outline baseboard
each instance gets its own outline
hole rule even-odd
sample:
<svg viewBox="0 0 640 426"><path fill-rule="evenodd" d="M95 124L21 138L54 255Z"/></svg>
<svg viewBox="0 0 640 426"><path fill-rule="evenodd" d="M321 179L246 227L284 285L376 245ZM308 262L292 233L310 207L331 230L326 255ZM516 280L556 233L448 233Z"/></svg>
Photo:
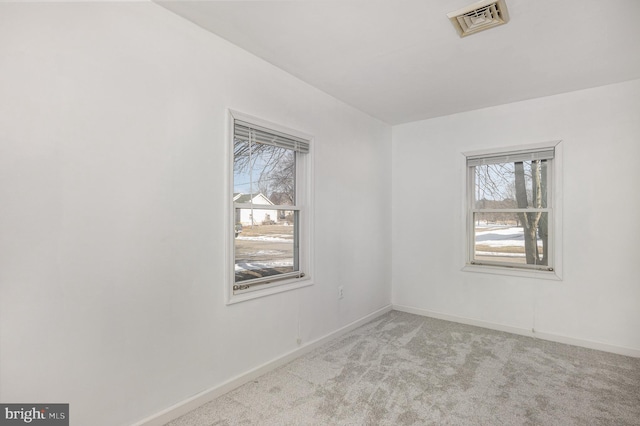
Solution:
<svg viewBox="0 0 640 426"><path fill-rule="evenodd" d="M134 424L133 426L161 426L226 393L295 359L317 348L330 341L343 335L392 310L392 306L388 305L337 330L315 340L307 343L277 358L229 380L217 386L210 388Z"/></svg>
<svg viewBox="0 0 640 426"><path fill-rule="evenodd" d="M632 357L640 358L640 350L598 342L570 337L557 334L532 330L469 318L452 315L401 305L392 304L393 310L415 314L428 317L450 321L505 332L566 344Z"/></svg>
<svg viewBox="0 0 640 426"><path fill-rule="evenodd" d="M405 312L428 317L438 319L474 326L521 335L533 337L538 336L529 329L520 328L506 325L479 320L451 315L407 306L393 304L393 310Z"/></svg>

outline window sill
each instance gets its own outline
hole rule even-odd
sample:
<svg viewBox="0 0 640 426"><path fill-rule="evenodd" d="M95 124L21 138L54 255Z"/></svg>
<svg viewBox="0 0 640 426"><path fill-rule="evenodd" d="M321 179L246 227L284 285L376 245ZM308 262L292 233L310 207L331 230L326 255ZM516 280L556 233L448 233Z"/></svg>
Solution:
<svg viewBox="0 0 640 426"><path fill-rule="evenodd" d="M255 299L296 289L313 285L313 281L309 278L297 278L285 281L275 286L271 286L267 288L259 289L238 294L231 294L228 298L226 304L229 305Z"/></svg>
<svg viewBox="0 0 640 426"><path fill-rule="evenodd" d="M485 265L475 265L467 264L462 269L462 271L467 272L484 273L489 274L520 277L525 278L543 279L546 280L562 281L562 277L557 270L551 271L531 270Z"/></svg>

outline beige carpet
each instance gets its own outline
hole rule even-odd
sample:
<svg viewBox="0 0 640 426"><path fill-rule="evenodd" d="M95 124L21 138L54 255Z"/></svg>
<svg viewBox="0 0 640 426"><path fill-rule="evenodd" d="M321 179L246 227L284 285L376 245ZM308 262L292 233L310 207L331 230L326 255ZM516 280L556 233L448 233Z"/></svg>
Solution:
<svg viewBox="0 0 640 426"><path fill-rule="evenodd" d="M560 425L640 425L640 359L627 357L524 337L400 312L393 311L344 336L169 423L173 426L202 425Z"/></svg>

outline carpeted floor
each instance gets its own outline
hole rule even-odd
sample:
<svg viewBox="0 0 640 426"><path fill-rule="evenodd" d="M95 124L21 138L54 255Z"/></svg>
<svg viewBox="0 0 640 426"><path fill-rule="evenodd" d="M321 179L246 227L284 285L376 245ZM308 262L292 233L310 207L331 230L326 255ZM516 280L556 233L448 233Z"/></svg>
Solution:
<svg viewBox="0 0 640 426"><path fill-rule="evenodd" d="M640 425L640 359L627 357L393 311L338 339L169 423L173 426L212 425L496 425Z"/></svg>

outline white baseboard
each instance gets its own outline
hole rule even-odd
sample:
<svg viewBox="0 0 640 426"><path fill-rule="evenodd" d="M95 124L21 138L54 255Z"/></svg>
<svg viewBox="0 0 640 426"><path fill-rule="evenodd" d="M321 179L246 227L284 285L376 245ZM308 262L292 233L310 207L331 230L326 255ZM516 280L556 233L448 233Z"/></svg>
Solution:
<svg viewBox="0 0 640 426"><path fill-rule="evenodd" d="M136 423L132 426L161 426L226 393L295 359L313 350L326 343L351 331L380 316L392 310L392 305L388 305L331 333L301 346L277 358L229 380L219 385L206 390L176 404L158 413Z"/></svg>
<svg viewBox="0 0 640 426"><path fill-rule="evenodd" d="M608 352L631 357L640 358L640 350L636 349L619 346L561 335L553 333L544 332L521 328L469 318L452 315L406 306L393 304L393 310L405 312L433 318L439 319L475 326L541 339L576 346Z"/></svg>

